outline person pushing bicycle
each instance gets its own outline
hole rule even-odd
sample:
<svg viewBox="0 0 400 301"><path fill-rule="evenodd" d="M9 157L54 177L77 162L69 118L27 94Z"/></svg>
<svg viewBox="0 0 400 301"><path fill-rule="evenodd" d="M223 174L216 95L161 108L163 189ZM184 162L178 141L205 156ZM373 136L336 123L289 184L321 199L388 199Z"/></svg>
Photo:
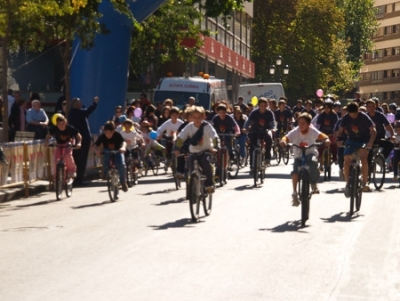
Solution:
<svg viewBox="0 0 400 301"><path fill-rule="evenodd" d="M282 147L286 147L288 143L292 143L301 147L309 146L315 143L316 140L323 141L326 147L329 147L330 143L329 137L325 134L321 132L314 127L310 126L312 118L310 114L306 113L302 113L298 118L298 126L292 130L280 140L280 144ZM317 159L318 157L318 151L316 147L312 147L306 150L306 162L309 167L310 181L313 193L319 194L317 184L319 176ZM298 175L299 166L301 165L302 153L300 149L294 147L293 151L294 155L294 161L292 175L292 186L293 184L292 203L293 206L298 206L299 203L297 191Z"/></svg>
<svg viewBox="0 0 400 301"><path fill-rule="evenodd" d="M81 146L81 142L82 138L78 130L72 126L67 123L67 119L61 114L56 118L56 125L50 128L48 133L45 138L45 146L48 146L51 138L54 137L58 146L55 153L55 163L52 170L54 176L56 172L56 164L64 153L64 160L66 168L67 176L69 178L76 178L76 166L73 157L72 153L72 148L67 148L68 144L75 145L78 150Z"/></svg>

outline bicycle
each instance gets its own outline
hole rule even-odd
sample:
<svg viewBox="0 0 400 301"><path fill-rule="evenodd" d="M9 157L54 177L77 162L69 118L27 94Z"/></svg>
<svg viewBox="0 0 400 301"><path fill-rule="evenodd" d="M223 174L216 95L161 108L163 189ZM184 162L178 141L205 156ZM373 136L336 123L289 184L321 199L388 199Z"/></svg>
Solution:
<svg viewBox="0 0 400 301"><path fill-rule="evenodd" d="M55 185L56 199L61 200L63 188L65 191L66 195L68 198L72 196L73 182L73 178L71 177L69 178L66 171L66 167L64 159L65 155L65 151L64 150L68 148L71 149L76 149L76 147L69 144L65 145L55 144L51 145L51 144L47 146L50 147L55 147L61 150L61 155L56 165Z"/></svg>
<svg viewBox="0 0 400 301"><path fill-rule="evenodd" d="M108 193L110 198L110 202L115 202L119 197L119 173L114 161L114 156L119 153L119 150L110 150L104 151L103 149L102 155L106 152L111 155L110 156L109 161L108 172L106 176L107 180Z"/></svg>
<svg viewBox="0 0 400 301"><path fill-rule="evenodd" d="M301 224L304 228L306 222L309 218L310 206L310 201L312 194L310 191L310 175L309 171L310 167L307 163L306 156L306 150L313 147L321 145L323 143L315 143L311 145L307 146L300 146L295 144L289 143L288 146L292 146L300 149L302 153L301 158L301 164L298 169L299 173L298 174L298 188L297 192L301 203Z"/></svg>
<svg viewBox="0 0 400 301"><path fill-rule="evenodd" d="M187 182L187 165L186 154L180 154L177 156L176 156L173 151L171 154L171 158L172 166L171 164L172 174L174 179L176 190L180 190L178 189L181 188L181 183L182 179L186 179ZM183 178L177 176L177 168L178 158L180 157L184 157L185 161L185 174Z"/></svg>
<svg viewBox="0 0 400 301"><path fill-rule="evenodd" d="M358 211L359 211L361 206L363 188L363 184L361 171L360 164L360 159L357 152L352 154L352 160L350 165L349 174L349 182L348 182L350 193L350 209L349 213L350 219L355 211ZM361 147L365 149L365 146ZM356 210L354 210L354 205Z"/></svg>
<svg viewBox="0 0 400 301"><path fill-rule="evenodd" d="M189 185L187 185L187 195L189 200L189 204L191 216L193 222L197 222L200 217L200 202L204 203L203 204L203 209L206 216L211 215L212 203L212 194L208 194L205 187L204 182L206 177L202 175L202 170L198 161L200 156L203 154L209 154L213 156L210 152L204 152L202 153L190 153L189 158L190 162L193 162L193 170L191 170L189 180Z"/></svg>
<svg viewBox="0 0 400 301"><path fill-rule="evenodd" d="M324 149L322 153L322 161L324 172L324 181L330 181L331 179L331 170L332 160L331 155L330 146L326 147L324 147Z"/></svg>
<svg viewBox="0 0 400 301"><path fill-rule="evenodd" d="M218 160L220 168L220 172L219 179L221 186L227 183L227 176L232 179L237 177L240 166L240 156L238 150L235 146L235 134L224 134L220 133L219 135L221 142L221 147L220 151L218 155ZM225 142L225 137L229 137L231 139L231 143L233 156L232 158L228 152L228 149ZM221 181L223 178L223 183Z"/></svg>
<svg viewBox="0 0 400 301"><path fill-rule="evenodd" d="M279 139L275 139L274 141L273 150L273 158L275 158L277 162L278 166L279 165L281 161L286 165L288 164L290 155L289 149L286 145L286 147L282 147L279 143Z"/></svg>
<svg viewBox="0 0 400 301"><path fill-rule="evenodd" d="M126 179L128 187L131 187L138 184L139 170L137 165L139 164L135 163L136 160L140 163L140 159L141 161L139 147L134 147L134 148L127 150L128 154L126 157ZM133 156L134 153L137 154L136 159Z"/></svg>
<svg viewBox="0 0 400 301"><path fill-rule="evenodd" d="M163 159L162 157L157 154L156 153L154 150L151 150L149 154L145 157L143 161L145 177L146 176L148 175L148 171L151 169L153 173L153 175L158 175L158 172L161 164L160 163Z"/></svg>
<svg viewBox="0 0 400 301"><path fill-rule="evenodd" d="M384 155L382 153L382 148L378 144L374 144L372 150L373 153L371 162L369 166L369 178L371 183L371 174L372 176L372 181L376 189L376 190L380 190L384 184L386 172L386 164Z"/></svg>
<svg viewBox="0 0 400 301"><path fill-rule="evenodd" d="M260 130L258 131L257 140L257 144L253 152L252 162L253 174L254 185L256 188L257 184L259 178L262 185L263 181L264 183L266 165L265 162L265 147L266 143L264 139L263 138L264 133L265 135L265 130Z"/></svg>

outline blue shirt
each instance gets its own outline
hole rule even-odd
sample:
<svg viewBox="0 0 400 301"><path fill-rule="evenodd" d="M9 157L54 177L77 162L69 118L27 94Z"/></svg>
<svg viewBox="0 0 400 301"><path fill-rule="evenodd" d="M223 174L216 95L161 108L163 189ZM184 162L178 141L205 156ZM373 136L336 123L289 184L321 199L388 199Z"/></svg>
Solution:
<svg viewBox="0 0 400 301"><path fill-rule="evenodd" d="M370 127L374 127L374 123L368 116L368 115L360 111L356 119L351 118L348 113L341 119L340 127L342 127L346 130L348 138L354 140L362 142L367 142L370 138Z"/></svg>
<svg viewBox="0 0 400 301"><path fill-rule="evenodd" d="M33 122L31 121L40 122L48 122L48 118L44 110L43 109L39 109L37 112L35 109L32 108L28 110L26 117L26 121L29 123Z"/></svg>

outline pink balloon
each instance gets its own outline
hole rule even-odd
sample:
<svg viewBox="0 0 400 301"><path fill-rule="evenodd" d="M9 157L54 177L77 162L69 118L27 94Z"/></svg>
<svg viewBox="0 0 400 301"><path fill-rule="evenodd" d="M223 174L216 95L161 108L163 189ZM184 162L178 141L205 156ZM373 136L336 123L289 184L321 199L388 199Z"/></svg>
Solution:
<svg viewBox="0 0 400 301"><path fill-rule="evenodd" d="M134 111L134 115L135 117L140 118L142 115L142 109L140 108L136 108Z"/></svg>
<svg viewBox="0 0 400 301"><path fill-rule="evenodd" d="M318 89L316 92L316 94L318 97L322 97L324 93L322 89Z"/></svg>

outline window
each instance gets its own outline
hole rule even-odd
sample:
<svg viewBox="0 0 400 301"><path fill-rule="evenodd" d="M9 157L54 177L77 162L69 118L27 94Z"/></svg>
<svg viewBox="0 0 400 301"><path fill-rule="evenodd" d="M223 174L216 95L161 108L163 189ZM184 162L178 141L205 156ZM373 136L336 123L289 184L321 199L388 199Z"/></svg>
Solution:
<svg viewBox="0 0 400 301"><path fill-rule="evenodd" d="M386 7L386 13L391 13L393 10L393 5L391 4L387 4Z"/></svg>
<svg viewBox="0 0 400 301"><path fill-rule="evenodd" d="M391 56L391 49L390 48L386 48L385 50L384 48L384 57Z"/></svg>
<svg viewBox="0 0 400 301"><path fill-rule="evenodd" d="M395 77L396 78L400 77L400 69L396 69L392 70L392 72L391 77Z"/></svg>
<svg viewBox="0 0 400 301"><path fill-rule="evenodd" d="M383 17L383 16L385 12L385 6L380 6L376 8L376 17L378 18Z"/></svg>
<svg viewBox="0 0 400 301"><path fill-rule="evenodd" d="M384 35L388 35L392 33L392 26L386 26L384 29Z"/></svg>

